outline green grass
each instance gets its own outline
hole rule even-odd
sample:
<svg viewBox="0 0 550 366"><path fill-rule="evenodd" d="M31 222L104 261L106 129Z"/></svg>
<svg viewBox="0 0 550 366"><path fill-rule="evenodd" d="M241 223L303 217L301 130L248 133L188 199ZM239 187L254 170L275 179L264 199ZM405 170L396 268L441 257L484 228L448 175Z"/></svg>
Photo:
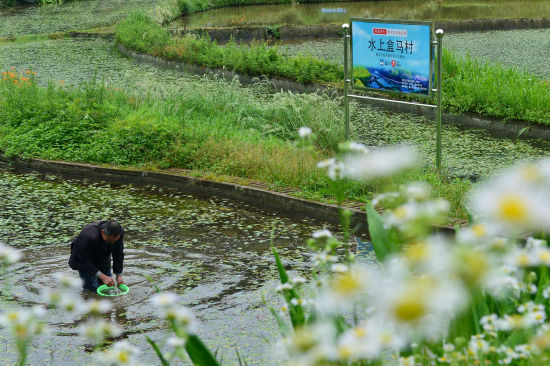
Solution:
<svg viewBox="0 0 550 366"><path fill-rule="evenodd" d="M200 80L148 95L136 96L122 92L93 81L78 87L48 85L45 89L30 79L30 85L14 73L4 75L5 79L0 86L0 148L5 155L157 169L177 167L267 182L272 187L291 187L303 191L305 196L330 199L330 181L316 165L318 160L334 154L338 143L343 140L342 111L337 102L325 96L284 93L269 94L266 90L253 89L244 93L238 83L215 82L205 83ZM349 199L365 200L386 186L378 184L370 185L349 182L345 190ZM315 150L302 150L296 147L298 141L297 128L309 125L318 137ZM463 188L453 182L443 182L451 202L459 203L454 212L461 217L465 215L460 204ZM415 173L414 178L426 180L433 180L433 173ZM391 182L394 188L400 184L400 180ZM14 83L15 78L22 87Z"/></svg>
<svg viewBox="0 0 550 366"><path fill-rule="evenodd" d="M276 49L264 43L253 43L249 46L241 45L231 42L225 46L220 46L206 37L200 37L191 35L180 38L171 38L167 29L163 28L146 15L139 13L133 13L115 27L117 41L127 47L143 53L148 53L169 59L182 61L214 68L227 67L241 73L257 76L261 75L286 77L304 83L337 81L343 77L343 70L334 64L307 56L284 57Z"/></svg>
<svg viewBox="0 0 550 366"><path fill-rule="evenodd" d="M550 125L550 83L534 75L511 68L506 67L499 63L495 64L476 60L468 55L464 57L457 56L450 51L444 50L444 97L443 102L445 108L453 112L472 112L487 116L496 117L506 120L521 120L529 122Z"/></svg>

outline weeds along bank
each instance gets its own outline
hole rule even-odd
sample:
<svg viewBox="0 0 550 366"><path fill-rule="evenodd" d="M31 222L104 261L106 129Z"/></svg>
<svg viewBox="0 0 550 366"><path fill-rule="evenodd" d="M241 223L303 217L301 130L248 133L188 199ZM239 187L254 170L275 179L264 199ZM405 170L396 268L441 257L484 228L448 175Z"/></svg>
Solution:
<svg viewBox="0 0 550 366"><path fill-rule="evenodd" d="M254 43L249 46L232 43L222 47L208 39L190 35L185 37L171 37L168 30L163 28L146 15L134 13L116 26L116 41L123 45L138 52L151 54L160 57L215 68L227 67L241 73L252 75L260 75L284 77L303 83L322 83L336 85L343 81L343 67L337 64L309 56L285 56L276 48L263 43ZM458 56L446 50L443 55L443 75L444 79L443 100L444 108L450 112L459 113L469 112L505 120L518 120L536 124L548 125L550 120L550 84L537 76L498 64L478 61L469 56Z"/></svg>
<svg viewBox="0 0 550 366"><path fill-rule="evenodd" d="M285 57L278 52L277 48L270 47L264 43L254 43L249 47L231 42L225 46L220 46L207 38L191 36L180 38L171 36L168 30L160 26L149 17L140 13L134 13L116 26L116 40L123 45L138 52L147 53L164 58L174 60L179 60L189 63L215 68L228 67L238 72L253 75L277 76L289 78L303 83L320 82L337 82L343 78L343 70L336 64L306 56Z"/></svg>
<svg viewBox="0 0 550 366"><path fill-rule="evenodd" d="M325 96L284 93L269 94L255 89L244 91L238 83L192 81L155 96L136 96L93 82L76 87L66 86L60 83L43 88L38 86L31 70L21 73L12 70L3 72L0 84L0 148L5 155L160 169L170 167L184 168L263 181L274 187L292 187L303 191L305 196L311 198L332 199L329 190L332 181L318 170L317 162L338 150L338 145L343 139L342 111L337 102ZM406 178L426 180L435 186L434 190L453 203L453 216L465 217L461 203L462 196L469 184L465 181L442 182L433 172L420 171ZM368 186L350 182L343 191L348 199L366 200L388 182L377 182ZM309 126L315 133L315 148L301 149L298 131L301 126ZM398 179L392 182L395 187L401 183Z"/></svg>

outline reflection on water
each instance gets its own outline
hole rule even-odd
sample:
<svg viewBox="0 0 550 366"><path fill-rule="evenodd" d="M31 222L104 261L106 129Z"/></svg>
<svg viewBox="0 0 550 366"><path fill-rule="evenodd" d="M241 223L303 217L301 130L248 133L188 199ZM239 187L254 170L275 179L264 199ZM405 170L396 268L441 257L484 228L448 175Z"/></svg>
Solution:
<svg viewBox="0 0 550 366"><path fill-rule="evenodd" d="M401 0L399 1L373 1L299 4L289 5L259 5L219 8L182 17L170 25L174 27L209 27L259 25L280 25L285 24L302 25L340 23L348 22L350 17L416 20L458 19L545 17L550 16L550 2L543 0L535 0L527 2L520 0L489 0L481 2L475 2L468 0L454 0L448 1L434 0L430 1L420 0Z"/></svg>
<svg viewBox="0 0 550 366"><path fill-rule="evenodd" d="M116 320L124 329L123 338L128 338L148 355L143 359L156 362L145 340L144 334L164 344L163 326L147 303L154 292L154 286L181 294L184 304L191 307L202 323L198 334L230 364L235 357L235 349L245 356L249 364L272 364L275 359L273 346L265 340L278 340L278 330L267 308L262 302L263 295L269 304L277 305L280 300L273 290L278 282L270 249L271 232L273 228L273 243L282 254L284 262L293 272L302 273L306 270L309 254L303 243L312 231L319 229L323 224L312 220L279 217L273 213L219 199L199 199L174 190L146 189L102 183L63 181L51 176L21 175L0 171L0 232L0 240L23 250L24 257L1 282L10 286L11 299L4 296L0 303L5 308L41 304L40 289L57 287L54 273L68 271L77 278L77 273L68 267L69 241L86 223L106 217L115 218L125 225L125 281L130 288L129 294L111 299L115 305L109 317ZM33 345L31 364L49 364L51 356L55 365L86 364L91 356L86 351L86 344L74 329L82 320L52 310L49 322L53 328L52 335L40 337ZM7 345L7 338L0 329L0 347L7 352L0 352L0 365L15 358L13 347ZM98 295L71 289L73 298L84 299Z"/></svg>

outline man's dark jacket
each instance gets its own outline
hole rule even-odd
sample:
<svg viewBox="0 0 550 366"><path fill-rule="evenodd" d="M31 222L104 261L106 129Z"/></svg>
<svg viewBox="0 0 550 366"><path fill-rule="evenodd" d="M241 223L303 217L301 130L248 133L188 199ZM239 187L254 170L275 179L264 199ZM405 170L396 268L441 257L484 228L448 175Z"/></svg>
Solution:
<svg viewBox="0 0 550 366"><path fill-rule="evenodd" d="M124 230L122 229L121 235L117 242L109 244L104 241L101 234L105 221L102 221L86 225L78 236L71 244L71 255L69 261L69 265L72 269L82 271L89 274L95 274L99 271L107 275L110 271L110 265L111 253L113 260L113 273L120 274L123 270L123 261L124 257L123 248L123 242Z"/></svg>

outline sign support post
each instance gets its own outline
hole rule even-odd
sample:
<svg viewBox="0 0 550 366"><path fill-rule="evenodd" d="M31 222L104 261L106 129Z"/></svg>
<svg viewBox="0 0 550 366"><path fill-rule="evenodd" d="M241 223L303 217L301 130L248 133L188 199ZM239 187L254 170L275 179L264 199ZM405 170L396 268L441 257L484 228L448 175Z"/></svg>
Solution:
<svg viewBox="0 0 550 366"><path fill-rule="evenodd" d="M441 94L442 96L442 70L441 72L442 64L442 38L445 32L441 29L436 30L437 44L437 121L436 152L436 168L439 172L441 169L441 153L442 115Z"/></svg>
<svg viewBox="0 0 550 366"><path fill-rule="evenodd" d="M343 24L342 27L344 31L344 94L345 116L345 137L346 141L349 140L350 130L349 126L350 124L349 108L348 89L350 81L348 77L348 46L350 38L349 31L349 24Z"/></svg>

